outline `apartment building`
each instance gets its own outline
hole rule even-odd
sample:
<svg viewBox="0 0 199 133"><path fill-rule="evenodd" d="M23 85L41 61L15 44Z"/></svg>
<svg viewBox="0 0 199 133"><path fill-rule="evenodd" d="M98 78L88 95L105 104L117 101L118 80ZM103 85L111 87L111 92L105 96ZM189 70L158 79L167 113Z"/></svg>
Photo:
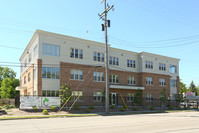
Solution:
<svg viewBox="0 0 199 133"><path fill-rule="evenodd" d="M21 66L21 81L20 86L15 89L20 90L20 95L49 96L55 97L59 95L60 86L63 85L68 86L72 91L73 96L93 96L93 102L97 102L102 100L101 97L105 89L105 52L104 44L97 42L58 34L39 30L37 29L20 58ZM138 53L115 48L109 46L109 71L111 104L116 104L116 99L120 94L127 97L131 102L137 90L141 90L143 96L149 101L153 100L154 98L159 99L161 91L166 88L167 97L171 98L175 97L178 92L179 86L179 59L143 52Z"/></svg>

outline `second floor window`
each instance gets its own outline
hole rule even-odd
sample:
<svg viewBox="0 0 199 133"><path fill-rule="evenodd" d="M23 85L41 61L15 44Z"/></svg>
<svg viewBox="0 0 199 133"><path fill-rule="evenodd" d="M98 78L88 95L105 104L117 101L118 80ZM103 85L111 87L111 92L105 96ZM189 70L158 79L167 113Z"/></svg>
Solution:
<svg viewBox="0 0 199 133"><path fill-rule="evenodd" d="M153 62L151 61L145 61L145 68L153 69Z"/></svg>
<svg viewBox="0 0 199 133"><path fill-rule="evenodd" d="M128 80L128 84L131 85L135 85L136 84L135 77L130 77L129 75Z"/></svg>
<svg viewBox="0 0 199 133"><path fill-rule="evenodd" d="M100 72L95 72L93 73L94 79L94 81L104 81L104 73Z"/></svg>
<svg viewBox="0 0 199 133"><path fill-rule="evenodd" d="M72 69L70 73L71 73L71 78L69 79L79 80L83 80L83 71L81 70L76 70Z"/></svg>
<svg viewBox="0 0 199 133"><path fill-rule="evenodd" d="M93 55L93 60L95 61L104 62L104 53L96 52L94 52Z"/></svg>
<svg viewBox="0 0 199 133"><path fill-rule="evenodd" d="M151 77L146 77L146 85L153 85L153 78Z"/></svg>
<svg viewBox="0 0 199 133"><path fill-rule="evenodd" d="M159 63L159 70L166 71L166 64Z"/></svg>
<svg viewBox="0 0 199 133"><path fill-rule="evenodd" d="M169 72L172 73L177 73L177 67L174 65L170 65Z"/></svg>
<svg viewBox="0 0 199 133"><path fill-rule="evenodd" d="M127 60L127 67L135 68L136 67L135 60Z"/></svg>
<svg viewBox="0 0 199 133"><path fill-rule="evenodd" d="M60 46L56 45L48 44L43 43L42 46L42 54L45 55L51 56L55 56L59 57L60 55Z"/></svg>
<svg viewBox="0 0 199 133"><path fill-rule="evenodd" d="M83 50L81 49L71 48L70 57L72 58L76 58L83 59Z"/></svg>
<svg viewBox="0 0 199 133"><path fill-rule="evenodd" d="M119 83L119 76L117 75L110 75L109 79L110 81L110 83Z"/></svg>
<svg viewBox="0 0 199 133"><path fill-rule="evenodd" d="M109 64L112 65L117 65L118 67L119 63L119 58L115 57L111 57L110 55L109 60Z"/></svg>
<svg viewBox="0 0 199 133"><path fill-rule="evenodd" d="M31 78L31 73L29 71L28 76L28 82L30 82Z"/></svg>
<svg viewBox="0 0 199 133"><path fill-rule="evenodd" d="M159 79L159 85L162 86L166 86L166 79Z"/></svg>
<svg viewBox="0 0 199 133"><path fill-rule="evenodd" d="M42 67L42 78L53 79L60 79L60 68L46 67Z"/></svg>

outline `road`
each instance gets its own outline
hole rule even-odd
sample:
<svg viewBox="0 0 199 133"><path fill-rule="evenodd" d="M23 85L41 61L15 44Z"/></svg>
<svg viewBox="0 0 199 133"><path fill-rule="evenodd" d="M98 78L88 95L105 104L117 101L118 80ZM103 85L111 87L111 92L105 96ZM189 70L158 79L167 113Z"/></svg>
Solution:
<svg viewBox="0 0 199 133"><path fill-rule="evenodd" d="M35 119L11 120L4 120L0 121L0 133L183 133L199 133L199 112L177 112L175 113L168 113L148 114L130 115L108 116L104 116L82 117L77 117L57 118Z"/></svg>

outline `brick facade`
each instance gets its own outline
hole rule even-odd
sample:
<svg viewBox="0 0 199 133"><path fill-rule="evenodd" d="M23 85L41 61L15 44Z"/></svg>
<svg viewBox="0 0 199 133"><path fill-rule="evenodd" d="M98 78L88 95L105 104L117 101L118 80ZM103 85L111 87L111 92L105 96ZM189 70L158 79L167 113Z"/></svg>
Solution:
<svg viewBox="0 0 199 133"><path fill-rule="evenodd" d="M43 60L39 59L37 61L37 95L40 96L42 95L42 61Z"/></svg>

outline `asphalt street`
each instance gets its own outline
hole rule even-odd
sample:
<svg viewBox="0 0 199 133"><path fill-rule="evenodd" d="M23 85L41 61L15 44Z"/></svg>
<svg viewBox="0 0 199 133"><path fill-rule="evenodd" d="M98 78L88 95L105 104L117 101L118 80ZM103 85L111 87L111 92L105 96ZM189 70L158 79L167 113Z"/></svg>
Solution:
<svg viewBox="0 0 199 133"><path fill-rule="evenodd" d="M169 113L147 114L126 115L112 116L105 116L83 117L77 117L57 118L35 119L11 120L4 120L0 121L0 133L199 133L199 112L178 112L174 113Z"/></svg>

